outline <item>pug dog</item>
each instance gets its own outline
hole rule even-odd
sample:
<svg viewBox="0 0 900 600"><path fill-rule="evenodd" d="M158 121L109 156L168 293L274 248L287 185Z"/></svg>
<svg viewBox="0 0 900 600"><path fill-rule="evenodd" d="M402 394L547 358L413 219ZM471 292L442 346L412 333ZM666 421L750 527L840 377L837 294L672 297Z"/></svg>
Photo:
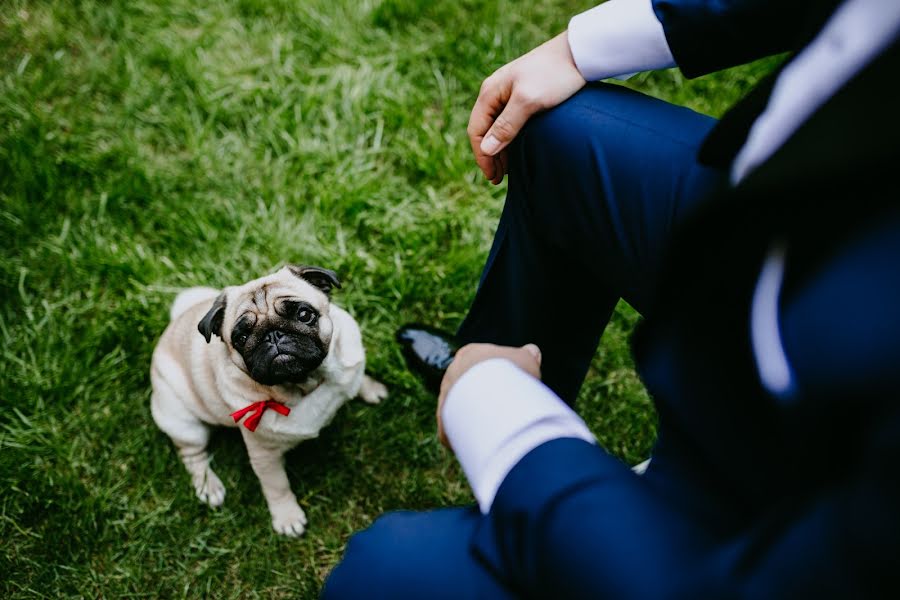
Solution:
<svg viewBox="0 0 900 600"><path fill-rule="evenodd" d="M225 487L212 469L206 449L212 426L239 427L268 506L276 533L299 537L308 522L290 487L283 464L285 452L304 440L316 437L345 402L357 396L373 405L388 395L386 387L365 374L365 354L358 325L350 315L330 301L332 289L341 287L335 272L319 267L289 265L270 275L220 291L209 288L191 288L178 294L171 309L171 320L154 350L151 367L151 413L158 427L172 439L187 470L198 498L213 508L224 503Z"/></svg>

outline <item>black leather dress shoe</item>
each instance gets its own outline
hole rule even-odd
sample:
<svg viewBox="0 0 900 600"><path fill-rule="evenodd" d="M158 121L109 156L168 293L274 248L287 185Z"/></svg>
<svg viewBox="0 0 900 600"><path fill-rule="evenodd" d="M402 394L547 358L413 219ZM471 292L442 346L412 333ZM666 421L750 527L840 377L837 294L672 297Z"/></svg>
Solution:
<svg viewBox="0 0 900 600"><path fill-rule="evenodd" d="M396 339L400 344L409 369L423 378L426 387L435 393L439 391L441 381L447 368L452 361L458 346L453 335L425 325L413 324L407 324L398 329Z"/></svg>

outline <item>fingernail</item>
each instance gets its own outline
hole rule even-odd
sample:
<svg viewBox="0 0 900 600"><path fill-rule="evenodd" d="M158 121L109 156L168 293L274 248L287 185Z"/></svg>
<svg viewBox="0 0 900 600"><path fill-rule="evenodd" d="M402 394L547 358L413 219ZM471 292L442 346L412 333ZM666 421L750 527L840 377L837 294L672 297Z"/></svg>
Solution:
<svg viewBox="0 0 900 600"><path fill-rule="evenodd" d="M496 152L500 145L500 141L493 135L489 135L483 139L480 148L483 153L487 155L492 155Z"/></svg>

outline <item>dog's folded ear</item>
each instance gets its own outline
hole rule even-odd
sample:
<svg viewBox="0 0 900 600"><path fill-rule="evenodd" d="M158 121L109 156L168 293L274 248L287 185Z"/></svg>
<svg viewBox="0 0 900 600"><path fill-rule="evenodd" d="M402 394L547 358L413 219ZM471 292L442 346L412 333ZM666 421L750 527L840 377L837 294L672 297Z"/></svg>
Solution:
<svg viewBox="0 0 900 600"><path fill-rule="evenodd" d="M333 288L341 289L341 285L336 273L332 270L314 266L288 265L287 267L291 273L300 278L303 279L329 296Z"/></svg>
<svg viewBox="0 0 900 600"><path fill-rule="evenodd" d="M204 337L207 343L209 343L213 334L222 337L221 332L226 304L226 296L223 291L215 300L211 308L201 320L198 325L198 330Z"/></svg>

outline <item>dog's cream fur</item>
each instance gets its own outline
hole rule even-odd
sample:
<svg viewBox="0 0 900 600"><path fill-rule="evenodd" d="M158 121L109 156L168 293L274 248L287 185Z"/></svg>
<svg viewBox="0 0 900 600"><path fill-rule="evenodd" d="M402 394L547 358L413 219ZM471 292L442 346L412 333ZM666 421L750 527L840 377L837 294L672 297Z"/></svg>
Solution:
<svg viewBox="0 0 900 600"><path fill-rule="evenodd" d="M346 401L357 396L373 404L387 396L387 388L364 373L365 357L358 325L348 313L331 303L323 292L284 268L276 273L224 291L227 300L220 338L214 337L208 343L196 328L220 292L210 288L191 288L179 294L171 309L171 322L163 334L153 354L151 369L152 393L151 408L154 421L173 441L190 476L198 498L213 507L222 505L226 489L211 467L206 449L211 425L239 427L271 513L274 530L285 535L298 536L304 532L306 518L290 488L283 464L283 454L301 441L316 437ZM230 333L239 315L249 310L265 315L274 310L274 300L287 295L303 298L320 312L319 325L323 342L329 335L328 351L324 361L303 384L266 386L254 381L249 375L240 354L231 347ZM235 423L230 414L254 402L271 398L288 406L292 410L286 417L267 409L254 433Z"/></svg>

